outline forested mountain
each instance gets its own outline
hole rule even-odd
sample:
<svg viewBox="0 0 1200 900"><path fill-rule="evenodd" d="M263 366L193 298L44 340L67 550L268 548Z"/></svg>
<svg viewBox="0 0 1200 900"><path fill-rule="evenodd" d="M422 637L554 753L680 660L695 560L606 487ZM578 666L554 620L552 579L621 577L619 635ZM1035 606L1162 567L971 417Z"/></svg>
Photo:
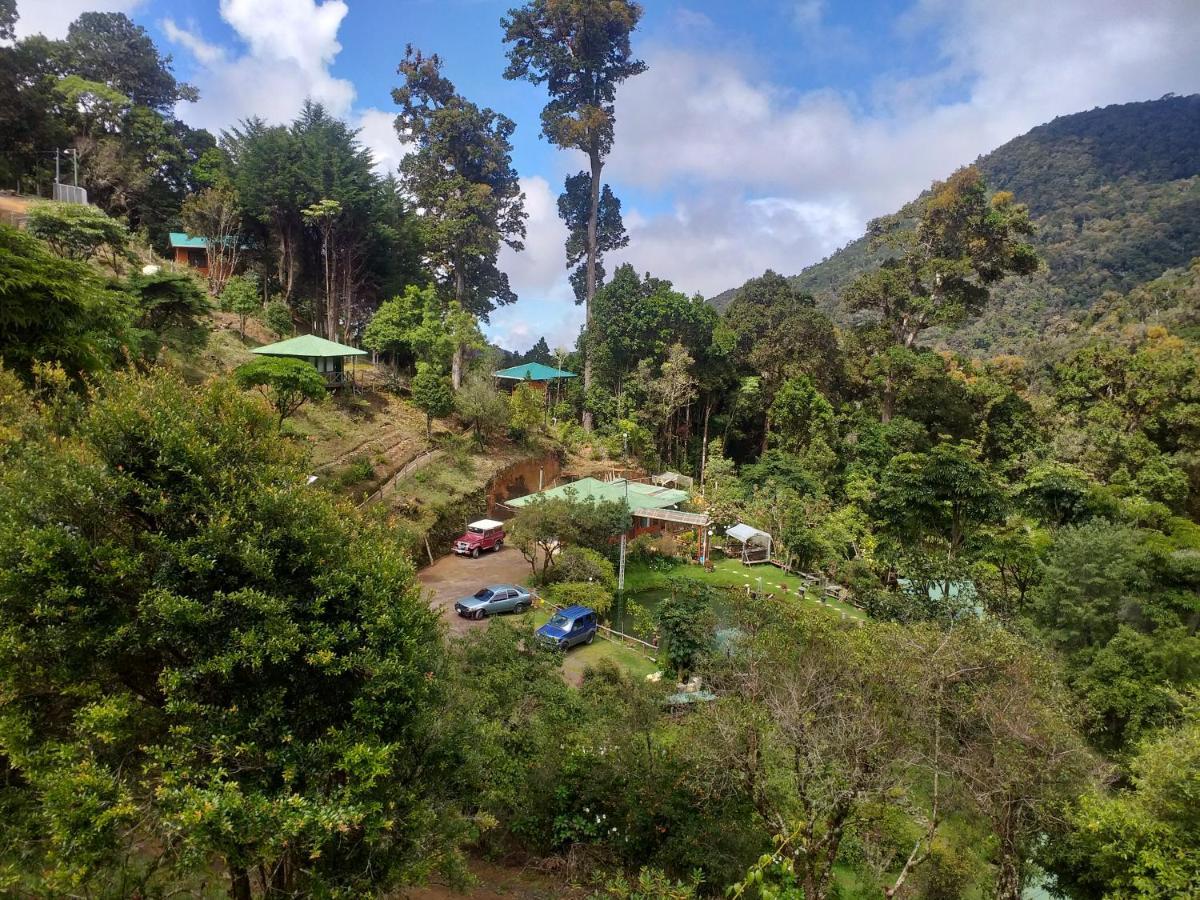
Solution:
<svg viewBox="0 0 1200 900"><path fill-rule="evenodd" d="M14 0L0 0L0 184L45 195L57 148L69 148L94 205L4 196L28 211L0 229L0 896L100 898L397 896L410 885L467 886L477 862L544 874L536 895L618 899L1024 900L1035 885L1063 900L1166 900L1200 893L1200 96L1117 107L1058 120L951 174L837 256L791 280L770 271L738 288L723 310L625 262L607 274L602 258L630 240L601 167L615 139L616 84L644 69L630 42L643 10L635 0L528 0L503 22L511 77L546 85L543 137L589 154L589 171L567 175L557 207L567 235L562 260L585 306L585 327L573 349L540 340L520 358L488 344L479 322L516 299L500 251L524 244L526 213L508 117L457 92L436 54L407 47L394 94L397 136L412 146L395 175L382 177L355 129L313 101L286 125L249 117L216 136L180 125L174 106L194 96L144 30L122 14L83 14L62 41L13 37ZM687 474L675 511L642 520L638 488L595 498L586 483L522 499L494 552L442 566L433 553L522 480L552 478L564 472ZM475 586L520 578L543 602L487 624L502 608L459 597ZM496 370L521 360L582 375L497 389ZM610 627L575 648L555 609L583 605ZM196 261L161 256L178 227L204 243ZM771 538L751 561L737 522Z"/></svg>
<svg viewBox="0 0 1200 900"><path fill-rule="evenodd" d="M1126 291L1200 255L1200 94L1104 107L1057 118L1001 146L975 162L992 190L1013 192L1017 201L1027 205L1037 230L1033 242L1046 264L1033 278L1011 279L994 289L994 302L982 315L949 334L930 331L923 339L934 344L941 340L958 349L1016 349L1029 337L1074 327L1077 312L1094 304L1107 291ZM851 318L841 294L853 279L882 258L865 235L791 279L795 286L816 296L819 305L844 323ZM737 292L728 290L712 301L723 310Z"/></svg>

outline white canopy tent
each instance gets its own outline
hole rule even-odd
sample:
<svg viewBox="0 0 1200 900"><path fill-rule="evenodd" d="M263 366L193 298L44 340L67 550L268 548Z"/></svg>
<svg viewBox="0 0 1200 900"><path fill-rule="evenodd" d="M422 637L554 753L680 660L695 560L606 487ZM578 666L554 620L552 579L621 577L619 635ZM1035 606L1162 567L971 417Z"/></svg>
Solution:
<svg viewBox="0 0 1200 900"><path fill-rule="evenodd" d="M725 530L727 537L732 538L741 544L741 559L744 564L769 561L771 557L771 551L772 539L770 534L744 523L739 523Z"/></svg>

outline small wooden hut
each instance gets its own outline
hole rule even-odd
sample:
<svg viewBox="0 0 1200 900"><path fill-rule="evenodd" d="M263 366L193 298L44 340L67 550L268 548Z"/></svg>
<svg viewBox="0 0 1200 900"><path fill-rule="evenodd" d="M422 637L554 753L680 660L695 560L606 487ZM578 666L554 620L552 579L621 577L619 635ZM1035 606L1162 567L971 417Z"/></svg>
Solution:
<svg viewBox="0 0 1200 900"><path fill-rule="evenodd" d="M311 364L324 376L327 386L333 388L348 385L355 388L354 357L367 355L366 351L325 339L315 335L304 335L256 348L252 352L258 355L304 359ZM346 370L345 362L348 357L351 361L350 371Z"/></svg>

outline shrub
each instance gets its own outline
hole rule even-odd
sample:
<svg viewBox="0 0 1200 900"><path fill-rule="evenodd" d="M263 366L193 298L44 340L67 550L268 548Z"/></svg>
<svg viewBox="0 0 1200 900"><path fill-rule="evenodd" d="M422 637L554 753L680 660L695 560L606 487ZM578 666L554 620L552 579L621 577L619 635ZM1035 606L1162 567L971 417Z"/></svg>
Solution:
<svg viewBox="0 0 1200 900"><path fill-rule="evenodd" d="M613 563L599 552L585 547L569 547L561 551L553 567L546 573L545 580L548 584L564 582L585 582L594 581L612 591L616 586L616 577Z"/></svg>
<svg viewBox="0 0 1200 900"><path fill-rule="evenodd" d="M457 411L461 418L473 431L477 442L481 445L491 436L502 430L509 423L509 406L506 398L495 390L488 379L477 376L468 380L459 391L455 399Z"/></svg>
<svg viewBox="0 0 1200 900"><path fill-rule="evenodd" d="M351 461L349 465L339 473L337 480L341 486L346 487L368 480L374 476L375 472L370 459L360 456Z"/></svg>
<svg viewBox="0 0 1200 900"><path fill-rule="evenodd" d="M128 232L124 224L112 218L96 207L84 204L40 202L30 208L27 226L29 233L46 242L58 255L69 259L83 261L98 256L103 248L107 248L114 269L122 257L127 256Z"/></svg>
<svg viewBox="0 0 1200 900"><path fill-rule="evenodd" d="M602 618L606 618L612 607L613 595L602 583L586 582L562 582L551 585L545 592L545 597L557 606L564 607L579 605L591 608Z"/></svg>
<svg viewBox="0 0 1200 900"><path fill-rule="evenodd" d="M235 276L228 280L220 296L221 309L233 312L239 316L239 334L244 339L246 318L260 311L262 307L257 276L250 274L243 276Z"/></svg>
<svg viewBox="0 0 1200 900"><path fill-rule="evenodd" d="M264 315L264 321L268 329L279 338L292 334L294 327L290 308L284 301L274 300L267 305Z"/></svg>
<svg viewBox="0 0 1200 900"><path fill-rule="evenodd" d="M700 658L711 646L715 628L711 602L714 590L711 586L693 579L683 579L671 595L663 600L658 607L657 616L666 661L678 674L681 680L692 670Z"/></svg>
<svg viewBox="0 0 1200 900"><path fill-rule="evenodd" d="M307 401L321 399L327 395L324 380L311 364L298 359L273 357L262 357L238 367L234 374L236 383L243 389L256 388L272 405L278 414L280 423L296 411Z"/></svg>
<svg viewBox="0 0 1200 900"><path fill-rule="evenodd" d="M418 363L417 372L411 383L411 393L414 404L426 414L427 438L432 439L432 418L442 418L448 415L454 410L455 400L450 380L427 363Z"/></svg>

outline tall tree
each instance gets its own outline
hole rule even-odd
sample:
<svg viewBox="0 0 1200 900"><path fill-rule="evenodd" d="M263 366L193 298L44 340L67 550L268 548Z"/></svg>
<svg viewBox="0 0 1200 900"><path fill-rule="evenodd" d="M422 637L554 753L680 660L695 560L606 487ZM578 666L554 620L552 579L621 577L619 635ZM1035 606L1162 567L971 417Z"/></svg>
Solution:
<svg viewBox="0 0 1200 900"><path fill-rule="evenodd" d="M299 183L299 148L291 131L286 126L269 126L261 119L250 119L222 135L222 146L230 156L234 183L239 199L263 246L273 252L276 284L285 301L291 303L300 282L304 228L301 210L319 198L308 193Z"/></svg>
<svg viewBox="0 0 1200 900"><path fill-rule="evenodd" d="M521 362L528 363L539 363L551 366L555 366L555 359L544 336L538 338L538 340L522 358Z"/></svg>
<svg viewBox="0 0 1200 900"><path fill-rule="evenodd" d="M985 527L999 523L1004 509L1004 495L995 477L978 458L977 450L970 445L945 442L936 446L927 453L906 453L895 456L889 464L880 483L877 501L882 533L889 541L894 558L907 570L904 574L920 586L917 591L919 597L931 587L940 589L944 605L953 599L951 583L962 576L961 559L976 549L975 538Z"/></svg>
<svg viewBox="0 0 1200 900"><path fill-rule="evenodd" d="M226 283L236 270L242 249L241 216L237 195L229 187L212 187L186 198L181 209L181 221L189 234L204 238L208 269L209 291L214 296L220 296Z"/></svg>
<svg viewBox="0 0 1200 900"><path fill-rule="evenodd" d="M564 192L558 197L558 213L569 231L565 244L568 267L573 267L570 279L578 304L586 301L588 272L587 267L589 227L592 203L591 176L587 171L567 177ZM623 224L620 201L606 183L601 189L597 217L597 248L594 279L596 290L604 283L604 270L601 257L607 252L626 246L629 240Z"/></svg>
<svg viewBox="0 0 1200 900"><path fill-rule="evenodd" d="M511 10L502 21L505 42L511 44L505 78L547 85L550 98L542 112L542 134L548 141L564 149L576 149L586 154L589 164L587 187L590 193L586 232L584 283L585 322L590 325L592 300L597 289L601 240L601 177L603 165L614 141L616 88L621 82L646 70L646 63L634 57L629 40L643 13L641 5L631 0L531 0L525 6ZM587 353L584 366L584 392L591 387L592 374L591 357ZM591 412L584 409L583 427L591 429Z"/></svg>
<svg viewBox="0 0 1200 900"><path fill-rule="evenodd" d="M1025 207L1015 202L1011 192L1001 191L990 196L982 174L974 166L960 169L944 182L937 182L918 204L914 214L912 210L873 221L868 229L874 245L891 253L877 270L859 277L846 291L851 308L875 312L897 346L912 350L921 332L932 325L953 326L981 310L990 298L990 286L1009 275L1032 275L1041 262L1028 240L1034 230ZM890 421L896 397L896 379L886 378L883 391L882 421Z"/></svg>
<svg viewBox="0 0 1200 900"><path fill-rule="evenodd" d="M16 6L16 0L0 0L0 40L12 40L15 36L15 26L18 16Z"/></svg>
<svg viewBox="0 0 1200 900"><path fill-rule="evenodd" d="M415 147L401 162L402 183L420 209L428 263L438 273L444 291L463 309L485 320L495 307L517 301L506 274L498 269L498 256L502 244L521 251L525 234L524 196L511 159L514 122L497 112L477 106L457 92L452 82L442 74L442 61L437 54L426 56L410 45L398 69L405 82L392 93L400 111L395 124L401 139ZM455 388L461 384L460 374L455 376Z"/></svg>
<svg viewBox="0 0 1200 900"><path fill-rule="evenodd" d="M336 246L338 227L343 212L341 203L335 200L325 198L301 210L304 223L317 231L321 237L321 256L324 279L323 291L324 297L324 310L323 325L325 336L332 340L338 340L340 322L338 314L338 305L335 295L335 285L338 272Z"/></svg>
<svg viewBox="0 0 1200 900"><path fill-rule="evenodd" d="M105 84L127 96L136 105L169 115L178 101L199 99L194 87L177 82L170 70L172 58L160 54L145 29L134 23L123 13L85 12L70 25L65 44L72 61L72 70L83 78Z"/></svg>

